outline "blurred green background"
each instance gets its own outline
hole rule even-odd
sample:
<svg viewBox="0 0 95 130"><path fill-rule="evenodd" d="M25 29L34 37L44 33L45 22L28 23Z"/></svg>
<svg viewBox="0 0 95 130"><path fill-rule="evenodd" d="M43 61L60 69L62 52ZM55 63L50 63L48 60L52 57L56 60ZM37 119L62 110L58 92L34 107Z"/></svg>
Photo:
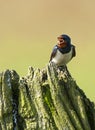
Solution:
<svg viewBox="0 0 95 130"><path fill-rule="evenodd" d="M95 101L95 48L95 6L95 0L78 0L80 1L72 0L74 1L68 0L32 0L18 0L14 1L12 0L4 1L6 0L1 0L0 3L0 71L1 71L8 68L9 69L14 69L22 76L26 75L27 74L27 70L29 66L33 66L35 68L42 68L46 66L49 60L50 54L53 47L56 43L57 41L56 37L59 35L64 33L69 35L72 39L72 43L76 46L77 54L76 58L73 59L68 65L69 70L79 86L91 100Z"/></svg>

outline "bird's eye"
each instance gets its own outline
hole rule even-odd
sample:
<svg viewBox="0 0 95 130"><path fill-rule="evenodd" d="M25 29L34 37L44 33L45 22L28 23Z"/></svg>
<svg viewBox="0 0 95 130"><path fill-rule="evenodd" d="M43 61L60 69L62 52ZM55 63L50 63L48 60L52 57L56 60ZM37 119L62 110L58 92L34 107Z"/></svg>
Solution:
<svg viewBox="0 0 95 130"><path fill-rule="evenodd" d="M66 38L64 38L62 39L66 40Z"/></svg>

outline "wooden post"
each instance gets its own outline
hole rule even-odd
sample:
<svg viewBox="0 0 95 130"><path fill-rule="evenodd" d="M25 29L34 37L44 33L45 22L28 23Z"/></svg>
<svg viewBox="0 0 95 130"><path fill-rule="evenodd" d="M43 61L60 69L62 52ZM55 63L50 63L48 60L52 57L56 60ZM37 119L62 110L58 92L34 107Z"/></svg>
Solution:
<svg viewBox="0 0 95 130"><path fill-rule="evenodd" d="M4 71L5 72L0 73L0 130L94 130L95 128L95 108L94 103L89 100L86 96L84 92L80 89L66 67L64 66L60 68L58 68L53 64L49 64L43 69L42 70L38 69L34 69L31 67L29 67L27 76L20 78L16 71L12 70L12 71L8 70Z"/></svg>

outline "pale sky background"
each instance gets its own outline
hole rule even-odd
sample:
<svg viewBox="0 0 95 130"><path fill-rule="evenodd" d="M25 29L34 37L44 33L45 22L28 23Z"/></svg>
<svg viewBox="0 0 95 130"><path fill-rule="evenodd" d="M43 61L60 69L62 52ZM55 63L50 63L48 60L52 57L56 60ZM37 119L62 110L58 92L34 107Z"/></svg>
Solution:
<svg viewBox="0 0 95 130"><path fill-rule="evenodd" d="M79 86L91 100L95 101L95 0L14 0L16 1L10 0L0 0L0 71L1 71L7 68L10 69L14 69L22 76L23 76L27 74L27 70L29 66L32 66L36 68L42 68L46 66L49 60L50 54L53 47L56 43L57 39L55 38L59 35L64 33L69 35L72 39L72 43L76 46L77 54L76 58L73 59L68 65L69 70Z"/></svg>

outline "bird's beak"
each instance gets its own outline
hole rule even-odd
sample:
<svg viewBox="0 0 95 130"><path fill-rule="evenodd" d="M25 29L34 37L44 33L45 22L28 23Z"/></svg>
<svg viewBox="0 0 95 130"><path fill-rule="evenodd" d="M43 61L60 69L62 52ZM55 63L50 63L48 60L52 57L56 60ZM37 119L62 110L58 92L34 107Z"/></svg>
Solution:
<svg viewBox="0 0 95 130"><path fill-rule="evenodd" d="M66 46L66 42L62 39L63 40L58 40L58 46L61 47L61 48Z"/></svg>
<svg viewBox="0 0 95 130"><path fill-rule="evenodd" d="M58 40L58 44L60 44L60 45L65 43L66 42L62 39L60 40Z"/></svg>

